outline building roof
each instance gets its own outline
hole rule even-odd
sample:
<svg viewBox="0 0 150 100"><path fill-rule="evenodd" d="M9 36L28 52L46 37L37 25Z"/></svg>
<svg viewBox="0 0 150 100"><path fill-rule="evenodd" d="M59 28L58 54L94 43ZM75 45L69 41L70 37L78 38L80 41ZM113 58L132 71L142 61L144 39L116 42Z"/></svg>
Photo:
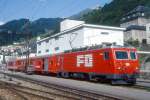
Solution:
<svg viewBox="0 0 150 100"><path fill-rule="evenodd" d="M40 40L38 41L37 42L37 43L40 42L44 41L48 39L57 37L57 36L65 34L72 31L77 30L84 27L91 28L105 29L112 30L124 31L126 29L124 28L117 27L107 26L100 25L86 24L81 24L79 25L66 30L62 31L51 36Z"/></svg>
<svg viewBox="0 0 150 100"><path fill-rule="evenodd" d="M150 8L149 7L138 5L140 6L138 6L126 14L125 16L131 15L131 14L139 12L146 12L150 10Z"/></svg>
<svg viewBox="0 0 150 100"><path fill-rule="evenodd" d="M150 16L150 8L145 6L140 6L142 5L138 6L123 16L121 20L121 23L127 22L131 20L138 19L136 18L142 17L146 18Z"/></svg>
<svg viewBox="0 0 150 100"><path fill-rule="evenodd" d="M133 25L132 25L128 27L127 26L126 31L135 30L141 30L146 31L146 26Z"/></svg>

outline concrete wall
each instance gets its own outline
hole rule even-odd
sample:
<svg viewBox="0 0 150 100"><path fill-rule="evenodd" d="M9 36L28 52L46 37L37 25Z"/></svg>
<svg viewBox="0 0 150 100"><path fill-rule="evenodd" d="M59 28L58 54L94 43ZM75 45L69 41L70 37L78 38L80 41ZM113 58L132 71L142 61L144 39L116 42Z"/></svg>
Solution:
<svg viewBox="0 0 150 100"><path fill-rule="evenodd" d="M147 23L149 23L149 19L148 19L141 17L142 18L138 18L124 23L120 24L120 27L126 28L132 25L146 26Z"/></svg>
<svg viewBox="0 0 150 100"><path fill-rule="evenodd" d="M37 44L38 46L37 45L37 56L51 54L63 52L66 50L69 50L73 48L78 48L83 46L83 29L78 29L80 30L75 30L66 34L58 36L60 37L58 38L54 38L46 40L42 42L41 41L41 45ZM42 53L38 53L40 50L41 52ZM71 40L71 44L70 42ZM49 51L46 51L47 50Z"/></svg>
<svg viewBox="0 0 150 100"><path fill-rule="evenodd" d="M146 31L147 39L147 43L150 44L150 23L146 25Z"/></svg>
<svg viewBox="0 0 150 100"><path fill-rule="evenodd" d="M126 41L131 39L132 38L134 40L138 39L140 43L141 42L142 42L143 39L146 39L146 32L142 30L132 30L128 31L125 31L124 34L124 40Z"/></svg>
<svg viewBox="0 0 150 100"><path fill-rule="evenodd" d="M86 28L88 27L84 28L84 45L89 45L98 44L96 45L101 44L105 42L110 43L116 42L118 45L122 45L124 44L123 39L123 31L115 30L104 29L92 28L88 28L90 27Z"/></svg>
<svg viewBox="0 0 150 100"><path fill-rule="evenodd" d="M120 24L120 27L126 28L132 25L138 25L138 20L136 19L134 20Z"/></svg>
<svg viewBox="0 0 150 100"><path fill-rule="evenodd" d="M82 21L66 20L61 23L61 29L62 31L56 35L54 35L58 37L50 38L51 37L42 40L38 42L37 43L37 56L40 56L50 54L60 53L65 51L66 50L70 50L73 48L77 48L94 45L98 45L104 43L104 42L111 43L115 42L119 45L123 45L123 28L115 27L103 26L99 25L83 24L84 22ZM74 27L74 29L71 28ZM68 29L70 30L65 30ZM81 26L78 26L79 25Z"/></svg>
<svg viewBox="0 0 150 100"><path fill-rule="evenodd" d="M66 50L71 50L73 48L78 48L88 46L94 45L98 45L104 43L104 42L111 43L115 42L119 45L123 45L123 31L115 30L92 28L83 28L82 26L82 28L74 30L70 32L59 36L59 38L53 38L45 40L41 42L37 44L37 56L45 55L50 54L58 53L63 52ZM41 53L38 52L40 51Z"/></svg>

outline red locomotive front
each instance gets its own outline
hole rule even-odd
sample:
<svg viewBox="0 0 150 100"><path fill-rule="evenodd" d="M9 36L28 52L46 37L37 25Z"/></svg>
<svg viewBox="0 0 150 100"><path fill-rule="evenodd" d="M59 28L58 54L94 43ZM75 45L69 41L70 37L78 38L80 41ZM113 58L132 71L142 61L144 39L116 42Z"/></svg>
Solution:
<svg viewBox="0 0 150 100"><path fill-rule="evenodd" d="M130 83L133 83L133 85L136 81L136 77L138 76L139 72L139 66L138 57L136 51L136 49L134 48L123 48L119 49L115 48L114 50L113 48L114 56L114 61L115 69L115 73L114 77L117 79L121 79L125 80Z"/></svg>

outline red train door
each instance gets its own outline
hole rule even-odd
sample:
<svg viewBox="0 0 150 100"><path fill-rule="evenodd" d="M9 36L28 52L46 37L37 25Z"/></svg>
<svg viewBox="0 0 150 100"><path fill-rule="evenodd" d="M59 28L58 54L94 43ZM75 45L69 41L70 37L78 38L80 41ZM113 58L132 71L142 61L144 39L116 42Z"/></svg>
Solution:
<svg viewBox="0 0 150 100"><path fill-rule="evenodd" d="M61 71L64 71L63 65L64 61L63 62L63 57L59 58L61 59L60 63Z"/></svg>
<svg viewBox="0 0 150 100"><path fill-rule="evenodd" d="M46 58L44 60L44 72L48 72L49 70L49 60L50 59Z"/></svg>
<svg viewBox="0 0 150 100"><path fill-rule="evenodd" d="M64 61L63 63L63 58L64 57L60 56L58 58L58 62L59 66L58 64L59 68L58 67L59 70L57 71L62 72L64 70L63 65Z"/></svg>
<svg viewBox="0 0 150 100"><path fill-rule="evenodd" d="M103 55L105 63L105 67L106 69L104 70L108 70L111 71L112 70L111 67L111 56L109 51L104 51Z"/></svg>

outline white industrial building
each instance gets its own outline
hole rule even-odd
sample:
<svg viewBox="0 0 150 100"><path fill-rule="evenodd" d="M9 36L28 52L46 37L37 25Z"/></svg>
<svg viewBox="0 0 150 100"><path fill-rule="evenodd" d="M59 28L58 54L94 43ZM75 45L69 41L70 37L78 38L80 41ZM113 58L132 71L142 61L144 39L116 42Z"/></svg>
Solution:
<svg viewBox="0 0 150 100"><path fill-rule="evenodd" d="M60 30L62 31L50 37L45 38L40 40L38 38L37 45L37 56L45 55L50 54L58 53L63 52L66 50L70 50L70 49L83 47L87 46L98 45L104 43L115 43L118 45L122 45L124 44L123 40L123 31L125 30L124 28L116 27L105 26L99 25L85 24L85 22L83 21L78 21L66 19L67 20L62 21L60 25Z"/></svg>

